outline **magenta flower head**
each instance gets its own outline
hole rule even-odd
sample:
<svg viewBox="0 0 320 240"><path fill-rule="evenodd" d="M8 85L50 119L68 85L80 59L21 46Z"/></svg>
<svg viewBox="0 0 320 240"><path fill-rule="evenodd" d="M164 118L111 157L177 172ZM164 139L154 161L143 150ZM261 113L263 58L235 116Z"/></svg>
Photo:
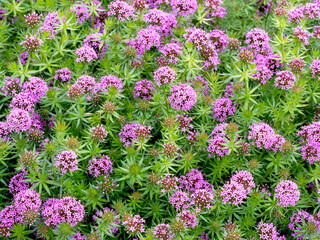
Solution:
<svg viewBox="0 0 320 240"><path fill-rule="evenodd" d="M145 52L149 50L153 47L159 48L160 46L161 41L160 40L160 36L158 32L152 29L143 29L139 31L137 37L133 40L132 40L127 44L131 45L136 48L137 51L139 55L143 55Z"/></svg>
<svg viewBox="0 0 320 240"><path fill-rule="evenodd" d="M301 6L294 8L288 12L288 20L291 22L293 22L297 24L303 19L304 19L305 15L304 17L304 6L301 5Z"/></svg>
<svg viewBox="0 0 320 240"><path fill-rule="evenodd" d="M34 110L35 104L35 100L30 93L25 92L21 92L17 94L16 94L12 100L11 101L9 107L14 108L25 110L25 111L30 112L33 110Z"/></svg>
<svg viewBox="0 0 320 240"><path fill-rule="evenodd" d="M55 72L55 74L54 79L58 81L65 82L66 82L72 79L72 74L70 70L66 67L65 68L59 69Z"/></svg>
<svg viewBox="0 0 320 240"><path fill-rule="evenodd" d="M289 229L293 231L294 232L290 235L295 239L302 240L310 238L308 237L310 236L306 236L303 230L306 228L311 232L316 235L318 235L320 231L320 227L319 214L318 212L318 217L314 216L311 214L305 211L300 211L295 213L294 213L290 219L290 223L288 225Z"/></svg>
<svg viewBox="0 0 320 240"><path fill-rule="evenodd" d="M105 42L102 46L102 40L98 40L101 36L103 34L89 34L84 40L84 45L88 45L89 47L93 48L97 55L99 59L103 58L104 54L103 53L107 51L108 46Z"/></svg>
<svg viewBox="0 0 320 240"><path fill-rule="evenodd" d="M37 52L39 50L40 46L43 42L39 38L38 39L36 35L32 36L26 36L26 40L21 42L20 45L22 45L28 50L26 51L33 52Z"/></svg>
<svg viewBox="0 0 320 240"><path fill-rule="evenodd" d="M13 205L8 205L0 211L0 236L6 237L10 237L12 234L10 230L12 230L15 223L23 223L23 220L21 216L17 211L17 208Z"/></svg>
<svg viewBox="0 0 320 240"><path fill-rule="evenodd" d="M143 20L148 23L150 24L148 29L152 29L158 32L160 35L165 36L172 34L172 29L176 26L177 22L175 15L165 12L159 9L152 9L144 16Z"/></svg>
<svg viewBox="0 0 320 240"><path fill-rule="evenodd" d="M152 236L155 238L153 239L162 240L172 240L174 238L174 234L172 233L170 229L170 225L168 224L159 224L154 228Z"/></svg>
<svg viewBox="0 0 320 240"><path fill-rule="evenodd" d="M178 213L177 218L183 222L186 226L192 228L190 229L194 229L198 224L197 218L195 213L194 213L189 210L184 210L180 213Z"/></svg>
<svg viewBox="0 0 320 240"><path fill-rule="evenodd" d="M179 43L167 43L167 44L163 46L160 50L161 53L165 56L169 63L175 63L177 62L179 57L182 53L182 48Z"/></svg>
<svg viewBox="0 0 320 240"><path fill-rule="evenodd" d="M248 45L248 49L250 49L260 54L267 55L271 52L271 48L269 44L270 39L268 35L263 29L255 28L254 28L246 34L246 38L245 43L249 44Z"/></svg>
<svg viewBox="0 0 320 240"><path fill-rule="evenodd" d="M191 196L196 207L196 211L199 211L211 209L213 207L213 203L214 197L212 191L213 190L201 189L197 189Z"/></svg>
<svg viewBox="0 0 320 240"><path fill-rule="evenodd" d="M236 205L241 204L243 201L247 196L246 191L241 183L237 183L237 182L232 181L227 183L223 186L221 193L220 194L220 195L224 204L228 203Z"/></svg>
<svg viewBox="0 0 320 240"><path fill-rule="evenodd" d="M87 45L83 45L83 46L77 49L75 53L78 55L78 59L77 57L76 62L86 62L88 63L92 61L93 60L98 58L97 54L93 48Z"/></svg>
<svg viewBox="0 0 320 240"><path fill-rule="evenodd" d="M177 80L177 74L172 68L165 66L160 68L154 72L154 79L156 82L158 87L159 86L166 84L171 83Z"/></svg>
<svg viewBox="0 0 320 240"><path fill-rule="evenodd" d="M189 208L191 203L191 201L189 197L189 194L180 190L179 190L175 192L170 196L169 201L178 211Z"/></svg>
<svg viewBox="0 0 320 240"><path fill-rule="evenodd" d="M226 141L224 137L219 135L217 136L215 136L209 140L209 144L207 149L209 157L214 156L222 157L228 155L229 148L226 148Z"/></svg>
<svg viewBox="0 0 320 240"><path fill-rule="evenodd" d="M218 121L223 122L227 119L228 116L233 116L236 110L236 104L233 103L233 101L227 98L222 97L222 98L217 99L212 105L213 105L212 111L213 109L213 117L215 117Z"/></svg>
<svg viewBox="0 0 320 240"><path fill-rule="evenodd" d="M132 146L134 141L137 139L136 132L136 128L141 124L136 123L132 123L130 124L126 124L121 130L119 134L121 143L122 142L123 144L124 142L124 146Z"/></svg>
<svg viewBox="0 0 320 240"><path fill-rule="evenodd" d="M77 84L72 84L74 85L68 86L68 97L72 98L76 99L74 98L78 98L80 97L85 93L83 87L81 85Z"/></svg>
<svg viewBox="0 0 320 240"><path fill-rule="evenodd" d="M109 176L110 172L111 174L113 170L112 166L112 162L111 162L109 157L104 155L101 156L103 157L97 158L96 157L90 160L89 163L90 164L88 168L89 173L94 175L94 177L99 177L97 176L104 175Z"/></svg>
<svg viewBox="0 0 320 240"><path fill-rule="evenodd" d="M15 131L15 132L19 133L22 131L27 131L31 126L31 118L28 112L24 110L16 108L15 108L11 110L9 115L6 117L7 121L8 131L11 132Z"/></svg>
<svg viewBox="0 0 320 240"><path fill-rule="evenodd" d="M246 194L250 194L248 193L252 192L252 188L255 188L255 183L254 181L251 173L247 171L238 171L240 172L236 172L236 174L232 176L233 177L229 180L232 182L237 182L238 184L242 184L245 190Z"/></svg>
<svg viewBox="0 0 320 240"><path fill-rule="evenodd" d="M76 4L70 7L71 12L75 13L78 20L78 23L81 24L87 19L90 17L90 12L88 6L84 4Z"/></svg>
<svg viewBox="0 0 320 240"><path fill-rule="evenodd" d="M143 100L151 100L151 99L153 95L154 87L152 82L145 79L137 82L136 82L135 86L133 90L133 94L134 98L140 97Z"/></svg>
<svg viewBox="0 0 320 240"><path fill-rule="evenodd" d="M296 78L294 74L292 72L288 71L281 71L276 74L278 76L275 79L275 84L273 85L277 86L275 87L280 86L282 90L283 89L287 90L293 87L295 82L296 82Z"/></svg>
<svg viewBox="0 0 320 240"><path fill-rule="evenodd" d="M251 131L249 133L248 140L253 140L250 144L255 145L260 149L264 149L268 150L270 149L276 152L281 150L283 145L285 141L285 139L278 134L275 134L274 130L268 125L263 123L254 123L254 124L250 126Z"/></svg>
<svg viewBox="0 0 320 240"><path fill-rule="evenodd" d="M21 88L20 83L19 85L20 79L21 78L11 78L8 76L6 76L4 84L0 90L5 96L9 96L9 95L13 96L19 92Z"/></svg>
<svg viewBox="0 0 320 240"><path fill-rule="evenodd" d="M27 24L28 28L33 28L39 24L40 22L40 21L42 14L40 14L40 15L34 12L32 13L27 14L29 15L24 15L26 24Z"/></svg>
<svg viewBox="0 0 320 240"><path fill-rule="evenodd" d="M302 131L299 131L297 135L301 138L302 148L301 147L302 157L303 159L307 159L310 164L320 161L320 135L319 131L320 127L320 122L313 122L313 123L307 126L303 126L301 130Z"/></svg>
<svg viewBox="0 0 320 240"><path fill-rule="evenodd" d="M179 129L183 132L185 132L190 129L193 129L193 125L189 123L193 120L193 118L188 116L187 114L183 113L183 115L178 115L176 116L179 123L178 129Z"/></svg>
<svg viewBox="0 0 320 240"><path fill-rule="evenodd" d="M84 207L76 198L70 197L64 197L61 199L54 199L56 198L49 199L44 203L41 214L44 220L44 224L48 226L55 227L59 224L64 223L68 223L72 226L76 226L80 222L83 220L85 212Z"/></svg>
<svg viewBox="0 0 320 240"><path fill-rule="evenodd" d="M179 189L178 188L177 184L178 180L179 179L172 174L167 174L163 177L161 177L161 178L158 182L161 186L161 192L164 193L170 191Z"/></svg>
<svg viewBox="0 0 320 240"><path fill-rule="evenodd" d="M9 192L14 195L20 192L20 191L24 191L29 189L30 188L30 184L29 182L25 182L27 173L26 171L22 171L22 172L15 175L11 178L9 185Z"/></svg>
<svg viewBox="0 0 320 240"><path fill-rule="evenodd" d="M141 233L145 232L144 226L145 220L138 215L134 215L133 217L132 215L129 217L124 221L123 222L124 227L125 225L126 231L127 233L135 235L139 233Z"/></svg>
<svg viewBox="0 0 320 240"><path fill-rule="evenodd" d="M195 104L197 99L197 95L195 90L189 85L180 83L181 84L175 85L171 88L171 96L168 98L172 107L175 109L180 110L184 110L186 111L191 109Z"/></svg>
<svg viewBox="0 0 320 240"><path fill-rule="evenodd" d="M135 10L133 6L130 6L127 2L119 0L116 1L112 2L111 2L108 7L109 9L108 14L109 16L113 16L123 22L123 21L131 19L129 18L135 15L134 14Z"/></svg>
<svg viewBox="0 0 320 240"><path fill-rule="evenodd" d="M57 29L60 23L59 16L58 17L58 12L49 12L45 19L43 23L43 25L40 29L41 32L47 32L49 33L49 37L48 38L54 39L55 34L59 33L58 32Z"/></svg>
<svg viewBox="0 0 320 240"><path fill-rule="evenodd" d="M25 92L30 93L35 100L37 103L41 97L45 97L48 90L48 86L46 82L40 78L38 77L30 77L26 83L25 81L23 85L22 86L22 91Z"/></svg>
<svg viewBox="0 0 320 240"><path fill-rule="evenodd" d="M211 40L213 45L215 48L217 52L223 51L228 45L229 41L229 37L228 36L225 32L225 31L220 30L216 29L212 30L211 30L208 35L210 40ZM220 0L212 0L216 2L222 1Z"/></svg>
<svg viewBox="0 0 320 240"><path fill-rule="evenodd" d="M198 7L197 2L196 0L174 0L170 2L173 10L177 15L186 16L190 14L192 14L196 11Z"/></svg>
<svg viewBox="0 0 320 240"><path fill-rule="evenodd" d="M273 225L273 223L265 223L259 222L258 226L258 230L257 231L259 235L260 239L264 240L268 240L272 239L279 240L283 238L279 237L279 232L277 232L276 226Z"/></svg>
<svg viewBox="0 0 320 240"><path fill-rule="evenodd" d="M92 91L96 84L95 78L90 76L84 75L83 75L79 77L75 83L75 85L79 85L84 93L88 93Z"/></svg>
<svg viewBox="0 0 320 240"><path fill-rule="evenodd" d="M319 59L315 59L315 61L314 59L310 66L310 68L312 71L312 76L313 78L318 77L319 81L320 79L320 61Z"/></svg>
<svg viewBox="0 0 320 240"><path fill-rule="evenodd" d="M293 59L288 63L290 64L288 64L291 69L292 72L296 74L300 74L305 66L304 61L303 59L295 58Z"/></svg>
<svg viewBox="0 0 320 240"><path fill-rule="evenodd" d="M123 89L123 84L121 79L117 77L112 75L107 75L109 76L105 76L101 77L101 82L99 84L100 88L104 91L107 92L112 88L118 89L118 91L119 91Z"/></svg>
<svg viewBox="0 0 320 240"><path fill-rule="evenodd" d="M35 221L36 217L39 213L41 202L40 195L36 192L33 190L28 189L28 190L21 191L14 196L14 205L17 210L17 212L21 215L24 220L30 222L28 223L32 223Z"/></svg>
<svg viewBox="0 0 320 240"><path fill-rule="evenodd" d="M287 207L290 205L295 206L295 204L300 198L300 192L298 189L298 188L297 184L290 180L284 180L279 182L275 189L275 197L279 200L278 205L281 206Z"/></svg>
<svg viewBox="0 0 320 240"><path fill-rule="evenodd" d="M55 160L55 167L60 168L62 172L62 173L66 173L68 171L73 171L77 170L78 166L77 154L71 150L67 151L63 151L59 154L58 154L56 159Z"/></svg>
<svg viewBox="0 0 320 240"><path fill-rule="evenodd" d="M97 126L91 128L91 137L94 141L103 142L105 138L108 134L108 133L102 125L98 124Z"/></svg>
<svg viewBox="0 0 320 240"><path fill-rule="evenodd" d="M305 45L309 45L309 39L311 35L304 29L303 29L300 27L296 27L293 34L297 40L299 42Z"/></svg>

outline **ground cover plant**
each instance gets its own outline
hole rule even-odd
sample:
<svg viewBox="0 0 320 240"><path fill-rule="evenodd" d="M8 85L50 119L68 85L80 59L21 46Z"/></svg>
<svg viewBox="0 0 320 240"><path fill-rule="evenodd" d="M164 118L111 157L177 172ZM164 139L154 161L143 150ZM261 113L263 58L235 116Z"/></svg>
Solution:
<svg viewBox="0 0 320 240"><path fill-rule="evenodd" d="M320 91L319 87L320 75L320 1L216 0L134 0L123 1L94 0L0 0L0 239L65 239L88 240L107 239L204 240L215 239L240 240L320 239Z"/></svg>

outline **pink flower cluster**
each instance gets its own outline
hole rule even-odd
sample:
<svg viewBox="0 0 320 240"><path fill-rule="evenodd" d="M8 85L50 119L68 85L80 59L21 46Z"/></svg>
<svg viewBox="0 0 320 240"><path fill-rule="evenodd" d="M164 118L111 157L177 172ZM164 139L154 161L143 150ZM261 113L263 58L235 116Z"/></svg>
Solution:
<svg viewBox="0 0 320 240"><path fill-rule="evenodd" d="M223 199L222 200L225 204L230 203L236 205L241 204L243 201L252 190L252 188L255 188L255 184L252 176L250 172L246 171L239 171L233 176L232 177L229 182L224 185L220 195Z"/></svg>
<svg viewBox="0 0 320 240"><path fill-rule="evenodd" d="M282 149L282 145L284 144L285 140L283 137L278 134L276 134L272 128L267 124L263 123L254 123L254 124L250 126L250 130L248 138L250 140L252 140L251 144L257 146L259 149L272 150L275 152L283 150Z"/></svg>
<svg viewBox="0 0 320 240"><path fill-rule="evenodd" d="M72 74L70 70L66 67L61 69L56 70L54 78L55 80L63 82L67 82L67 81L72 79Z"/></svg>
<svg viewBox="0 0 320 240"><path fill-rule="evenodd" d="M41 32L47 32L50 34L48 38L54 39L55 38L54 35L56 35L58 33L57 28L59 26L60 22L59 15L58 17L58 12L49 12L45 19L43 23L43 25L40 29ZM64 19L63 20L64 22Z"/></svg>
<svg viewBox="0 0 320 240"><path fill-rule="evenodd" d="M133 217L132 215L129 217L124 221L123 222L124 227L125 225L126 231L127 233L132 234L142 233L145 232L144 226L145 220L138 215L134 215Z"/></svg>
<svg viewBox="0 0 320 240"><path fill-rule="evenodd" d="M20 191L24 191L29 189L30 187L30 183L24 181L22 181L27 179L26 177L27 173L24 169L22 172L15 175L11 178L9 185L9 192L14 195L20 192Z"/></svg>
<svg viewBox="0 0 320 240"><path fill-rule="evenodd" d="M190 14L192 14L196 11L198 7L197 2L196 0L172 0L171 2L171 6L176 15L186 16Z"/></svg>
<svg viewBox="0 0 320 240"><path fill-rule="evenodd" d="M269 55L271 51L271 48L269 44L270 39L268 35L263 29L255 28L251 30L246 34L246 38L245 43L248 44L248 49L252 50L256 53L255 54Z"/></svg>
<svg viewBox="0 0 320 240"><path fill-rule="evenodd" d="M286 207L290 205L295 206L295 203L299 200L300 196L300 192L298 189L298 188L297 184L290 180L284 180L279 183L278 183L275 189L275 199L276 197L279 201L277 205Z"/></svg>
<svg viewBox="0 0 320 240"><path fill-rule="evenodd" d="M70 171L72 172L78 169L78 164L77 155L74 151L70 150L66 151L62 151L59 155L58 153L56 160L55 158L55 167L59 168L62 172L63 173L67 173L65 172Z"/></svg>
<svg viewBox="0 0 320 240"><path fill-rule="evenodd" d="M171 96L167 98L169 99L171 105L174 109L187 111L191 109L195 104L197 99L197 95L195 90L189 85L180 83L181 84L175 85L171 88Z"/></svg>
<svg viewBox="0 0 320 240"><path fill-rule="evenodd" d="M207 70L214 69L216 69L218 64L220 63L220 61L218 57L217 52L216 46L220 46L219 45L216 38L215 40L215 36L214 32L213 34L208 33L201 29L197 28L188 28L190 29L186 29L186 33L184 37L187 41L193 43L199 52L202 59L204 60L203 65ZM211 39L212 37L213 41Z"/></svg>
<svg viewBox="0 0 320 240"><path fill-rule="evenodd" d="M279 237L279 232L277 231L276 226L273 225L273 223L267 223L259 222L258 227L258 232L260 239L265 240L281 240L286 238L284 237Z"/></svg>
<svg viewBox="0 0 320 240"><path fill-rule="evenodd" d="M176 27L177 21L174 15L163 11L159 9L152 9L144 16L143 20L147 23L150 24L149 28L154 30L158 32L159 34L163 36L167 36L171 34L172 33L172 29Z"/></svg>
<svg viewBox="0 0 320 240"><path fill-rule="evenodd" d="M135 10L133 6L130 6L127 2L119 0L112 2L108 5L109 11L107 12L109 16L113 16L123 22L123 21L127 20L131 19L129 18L134 16L134 14Z"/></svg>
<svg viewBox="0 0 320 240"><path fill-rule="evenodd" d="M213 109L213 117L217 119L220 122L224 122L227 118L229 116L235 115L234 114L236 110L236 104L230 99L223 97L216 99L214 103L212 104L213 106L212 111Z"/></svg>
<svg viewBox="0 0 320 240"><path fill-rule="evenodd" d="M138 34L135 39L130 40L127 44L134 47L139 55L142 55L146 53L146 51L150 50L152 47L159 48L160 46L161 41L160 40L160 36L158 32L152 29L143 29L139 31Z"/></svg>
<svg viewBox="0 0 320 240"><path fill-rule="evenodd" d="M124 146L132 146L134 142L137 138L135 129L139 126L141 125L137 123L133 123L129 124L126 124L121 130L119 134L121 143L122 142L123 144L124 142Z"/></svg>
<svg viewBox="0 0 320 240"><path fill-rule="evenodd" d="M136 83L133 90L133 94L134 98L140 97L143 100L151 100L151 99L153 95L154 87L152 82L145 79L137 82Z"/></svg>
<svg viewBox="0 0 320 240"><path fill-rule="evenodd" d="M174 238L174 233L173 235L170 229L170 225L168 224L159 224L154 228L152 236L155 238L153 239L162 240L170 240Z"/></svg>
<svg viewBox="0 0 320 240"><path fill-rule="evenodd" d="M319 81L320 79L320 61L319 59L315 59L315 61L314 59L310 66L310 68L312 71L312 76L313 78L318 77Z"/></svg>
<svg viewBox="0 0 320 240"><path fill-rule="evenodd" d="M91 47L85 44L86 45L84 45L76 50L76 55L78 55L78 59L77 57L76 62L86 62L88 63L92 61L93 60L98 58L96 51Z"/></svg>
<svg viewBox="0 0 320 240"><path fill-rule="evenodd" d="M302 147L300 151L302 152L302 158L308 160L308 161L311 165L312 163L320 161L320 122L313 122L312 124L305 126L303 126L297 135L301 138L301 141Z"/></svg>
<svg viewBox="0 0 320 240"><path fill-rule="evenodd" d="M305 5L299 5L288 12L288 20L297 24L302 20L305 19L315 19L319 17L320 15L320 11L319 13L320 8L318 4L314 3L308 3Z"/></svg>
<svg viewBox="0 0 320 240"><path fill-rule="evenodd" d="M159 86L164 85L170 83L171 83L177 80L177 73L171 68L167 66L163 67L161 67L154 72L154 79L158 87Z"/></svg>
<svg viewBox="0 0 320 240"><path fill-rule="evenodd" d="M85 215L84 206L76 198L70 197L63 197L62 199L58 199L52 198L47 200L43 205L41 214L45 221L44 220L45 225L55 227L61 223L68 223L72 226L75 226L84 219L84 213Z"/></svg>
<svg viewBox="0 0 320 240"><path fill-rule="evenodd" d="M109 176L110 172L111 174L113 170L112 165L112 163L109 157L104 155L101 156L103 157L97 158L95 157L89 161L89 165L88 169L89 173L94 175L94 177L99 177L97 176L104 175Z"/></svg>
<svg viewBox="0 0 320 240"><path fill-rule="evenodd" d="M31 36L26 35L26 40L21 42L20 45L22 45L28 50L26 51L32 52L36 52L38 51L40 46L43 42L42 40L37 37L37 35Z"/></svg>
<svg viewBox="0 0 320 240"><path fill-rule="evenodd" d="M160 50L160 51L164 56L167 60L169 64L173 64L177 62L179 57L182 53L182 48L179 43L166 43Z"/></svg>
<svg viewBox="0 0 320 240"><path fill-rule="evenodd" d="M159 185L160 183L161 192L163 193L174 190L178 189L177 183L179 179L172 174L166 174L165 177L161 177L161 178L158 182Z"/></svg>
<svg viewBox="0 0 320 240"><path fill-rule="evenodd" d="M108 134L108 133L105 129L101 124L99 124L96 126L91 128L91 139L95 141L102 142L103 142L106 137Z"/></svg>
<svg viewBox="0 0 320 240"><path fill-rule="evenodd" d="M276 75L278 76L275 79L275 84L273 85L277 86L275 87L280 86L282 90L283 89L287 90L291 89L294 85L296 81L296 79L295 75L291 72L286 70L287 71L279 71Z"/></svg>

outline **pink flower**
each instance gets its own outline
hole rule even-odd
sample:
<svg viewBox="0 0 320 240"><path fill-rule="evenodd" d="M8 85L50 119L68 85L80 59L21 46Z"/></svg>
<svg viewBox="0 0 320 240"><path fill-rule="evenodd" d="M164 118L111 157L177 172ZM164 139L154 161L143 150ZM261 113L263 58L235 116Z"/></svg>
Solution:
<svg viewBox="0 0 320 240"><path fill-rule="evenodd" d="M104 155L103 154L101 158L94 158L89 161L90 166L88 168L89 173L94 175L96 178L101 175L104 175L109 176L110 172L111 174L113 170L112 166L112 162L111 162L109 157Z"/></svg>
<svg viewBox="0 0 320 240"><path fill-rule="evenodd" d="M8 131L12 132L14 131L18 133L19 133L22 131L27 131L31 126L31 118L28 112L24 110L15 108L11 110L9 115L7 117L7 121Z"/></svg>
<svg viewBox="0 0 320 240"><path fill-rule="evenodd" d="M275 84L273 85L277 86L275 87L280 86L282 90L283 89L287 90L291 89L294 85L296 81L296 77L295 76L292 72L288 71L281 71L276 74L278 76L275 79Z"/></svg>
<svg viewBox="0 0 320 240"><path fill-rule="evenodd" d="M145 220L138 215L134 215L133 217L132 215L126 219L123 223L126 229L126 232L130 234L135 234L145 232L144 226Z"/></svg>
<svg viewBox="0 0 320 240"><path fill-rule="evenodd" d="M108 7L109 9L108 14L109 16L113 16L123 22L125 20L129 20L134 14L135 10L133 6L131 6L127 3L125 1L117 0L118 1L111 2Z"/></svg>
<svg viewBox="0 0 320 240"><path fill-rule="evenodd" d="M76 55L78 55L78 59L77 57L76 62L86 62L88 63L92 61L93 60L98 58L97 54L93 48L87 45L84 45L75 51Z"/></svg>
<svg viewBox="0 0 320 240"><path fill-rule="evenodd" d="M72 171L72 172L78 169L78 165L77 154L71 150L67 151L63 151L59 154L58 154L56 159L55 160L55 167L60 168L63 173L65 173L68 171Z"/></svg>
<svg viewBox="0 0 320 240"><path fill-rule="evenodd" d="M191 109L195 104L197 99L197 95L195 90L189 85L180 83L181 84L175 85L171 88L171 96L169 97L168 98L172 107L175 109L180 110L184 110L186 111Z"/></svg>
<svg viewBox="0 0 320 240"><path fill-rule="evenodd" d="M169 201L176 209L180 211L181 210L189 208L190 206L191 201L189 197L189 194L180 190L175 192L170 196Z"/></svg>
<svg viewBox="0 0 320 240"><path fill-rule="evenodd" d="M170 240L174 238L174 233L173 235L170 229L170 225L168 224L159 224L154 228L152 236L155 238L153 239L162 240Z"/></svg>
<svg viewBox="0 0 320 240"><path fill-rule="evenodd" d="M290 205L295 206L295 204L300 198L300 192L298 189L298 188L297 184L290 180L282 180L284 181L280 181L276 187L275 192L275 196L278 200L279 199L278 205L281 206L287 207Z"/></svg>

